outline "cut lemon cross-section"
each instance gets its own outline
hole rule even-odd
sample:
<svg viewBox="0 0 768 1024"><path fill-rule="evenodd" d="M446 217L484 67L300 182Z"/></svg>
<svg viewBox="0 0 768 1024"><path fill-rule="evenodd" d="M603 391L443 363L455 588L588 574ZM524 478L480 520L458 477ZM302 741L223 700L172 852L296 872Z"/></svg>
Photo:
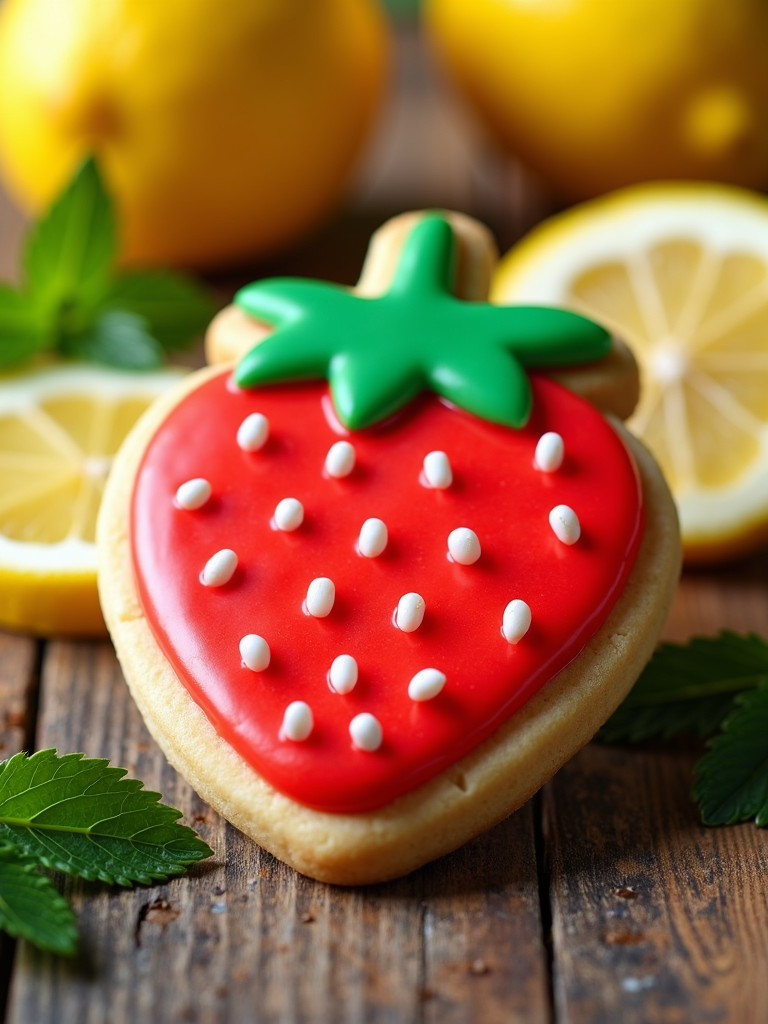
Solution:
<svg viewBox="0 0 768 1024"><path fill-rule="evenodd" d="M96 587L95 521L103 487L113 457L126 434L154 397L180 378L180 371L166 370L146 375L81 365L52 365L41 370L0 376L0 625L44 635L93 635L104 631Z"/></svg>
<svg viewBox="0 0 768 1024"><path fill-rule="evenodd" d="M582 205L557 216L532 231L500 263L492 290L493 301L557 304L585 313L623 337L633 350L641 370L641 399L628 425L649 446L665 472L678 505L687 563L713 562L742 554L768 539L768 201L752 193L726 186L682 183L638 185Z"/></svg>

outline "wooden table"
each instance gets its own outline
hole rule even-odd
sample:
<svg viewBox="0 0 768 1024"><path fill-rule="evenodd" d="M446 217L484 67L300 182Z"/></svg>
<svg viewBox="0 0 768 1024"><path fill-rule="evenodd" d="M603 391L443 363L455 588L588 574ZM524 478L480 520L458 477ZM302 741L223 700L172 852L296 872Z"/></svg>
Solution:
<svg viewBox="0 0 768 1024"><path fill-rule="evenodd" d="M689 796L692 766L702 749L695 744L667 743L630 748L590 745L560 771L536 798L499 826L453 854L393 884L347 890L312 882L276 861L212 812L170 768L148 734L130 698L109 643L42 642L0 633L0 756L46 747L108 757L163 793L212 846L216 856L168 884L125 890L61 879L78 915L83 940L78 958L66 962L0 938L0 1017L8 1024L325 1022L502 1023L764 1022L768 1011L768 833L747 825L716 830L703 828ZM395 209L426 203L452 205L485 218L506 246L548 208L545 195L522 171L495 153L429 76L412 34L402 34L399 84L349 209L313 243L255 274L287 270L353 282L370 228ZM673 640L729 628L768 633L768 556L733 569L684 577L665 635ZM19 224L0 202L0 270L12 270Z"/></svg>

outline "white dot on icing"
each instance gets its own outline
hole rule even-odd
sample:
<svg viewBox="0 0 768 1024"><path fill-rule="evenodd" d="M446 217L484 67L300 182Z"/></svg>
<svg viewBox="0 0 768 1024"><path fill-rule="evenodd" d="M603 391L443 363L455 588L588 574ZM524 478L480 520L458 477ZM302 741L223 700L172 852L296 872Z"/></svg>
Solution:
<svg viewBox="0 0 768 1024"><path fill-rule="evenodd" d="M270 665L271 654L269 646L264 638L256 634L249 634L240 639L239 648L243 664L252 671L257 672L263 671Z"/></svg>
<svg viewBox="0 0 768 1024"><path fill-rule="evenodd" d="M369 558L378 557L385 549L388 542L388 532L386 524L379 518L369 518L364 522L359 535L358 548L362 555Z"/></svg>
<svg viewBox="0 0 768 1024"><path fill-rule="evenodd" d="M383 731L380 723L372 714L365 712L355 716L350 722L349 729L350 736L355 747L366 752L375 752L381 745L383 738Z"/></svg>
<svg viewBox="0 0 768 1024"><path fill-rule="evenodd" d="M503 613L502 632L506 640L511 644L516 644L527 632L530 627L532 619L530 607L524 600L514 599L508 603Z"/></svg>
<svg viewBox="0 0 768 1024"><path fill-rule="evenodd" d="M448 550L454 561L463 565L471 565L481 557L481 548L479 540L473 530L461 526L450 533L448 539Z"/></svg>
<svg viewBox="0 0 768 1024"><path fill-rule="evenodd" d="M535 467L544 472L553 472L561 467L564 457L564 445L563 438L556 432L546 432L540 438L536 446L534 458Z"/></svg>
<svg viewBox="0 0 768 1024"><path fill-rule="evenodd" d="M227 583L232 577L238 565L238 559L236 553L230 549L222 549L214 554L207 562L201 574L201 582L207 587L218 587Z"/></svg>
<svg viewBox="0 0 768 1024"><path fill-rule="evenodd" d="M423 480L429 488L446 489L450 487L453 481L452 468L447 454L442 451L432 451L425 456L423 463Z"/></svg>
<svg viewBox="0 0 768 1024"><path fill-rule="evenodd" d="M308 587L306 602L307 611L311 616L320 618L328 616L332 609L335 599L335 585L329 578L321 577L313 580Z"/></svg>
<svg viewBox="0 0 768 1024"><path fill-rule="evenodd" d="M549 523L554 533L561 542L567 545L573 545L578 541L581 535L581 527L577 516L573 509L566 505L562 504L552 509L549 514Z"/></svg>
<svg viewBox="0 0 768 1024"><path fill-rule="evenodd" d="M340 478L348 476L354 468L356 456L355 448L351 443L345 440L341 440L334 443L329 450L325 460L325 470L331 477Z"/></svg>
<svg viewBox="0 0 768 1024"><path fill-rule="evenodd" d="M425 668L416 673L411 680L408 687L408 694L411 700L418 702L431 700L441 692L446 682L445 674L434 668Z"/></svg>
<svg viewBox="0 0 768 1024"><path fill-rule="evenodd" d="M336 657L332 663L329 673L329 681L332 689L338 694L347 694L353 690L358 680L358 666L356 660L348 654L343 654Z"/></svg>
<svg viewBox="0 0 768 1024"><path fill-rule="evenodd" d="M294 701L286 708L280 733L280 738L295 741L302 741L307 739L313 730L314 722L312 711L308 704L302 701Z"/></svg>
<svg viewBox="0 0 768 1024"><path fill-rule="evenodd" d="M276 507L274 514L274 523L277 528L282 531L289 532L296 530L302 523L304 518L304 509L302 503L296 499L288 497L281 500Z"/></svg>
<svg viewBox="0 0 768 1024"><path fill-rule="evenodd" d="M425 610L425 603L423 598L415 592L404 594L399 600L395 617L396 626L403 632L412 632L419 628L423 621Z"/></svg>
<svg viewBox="0 0 768 1024"><path fill-rule="evenodd" d="M175 500L178 507L185 510L195 510L200 508L209 500L212 491L211 484L205 478L194 478L180 485L176 491Z"/></svg>
<svg viewBox="0 0 768 1024"><path fill-rule="evenodd" d="M251 452L261 449L267 441L269 433L269 421L262 413L252 413L244 419L237 431L237 443L242 450Z"/></svg>

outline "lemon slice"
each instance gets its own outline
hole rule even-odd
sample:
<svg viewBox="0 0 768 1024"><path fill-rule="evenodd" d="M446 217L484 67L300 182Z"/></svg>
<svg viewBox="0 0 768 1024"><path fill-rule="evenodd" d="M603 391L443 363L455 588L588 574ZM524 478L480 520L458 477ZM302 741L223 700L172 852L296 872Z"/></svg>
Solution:
<svg viewBox="0 0 768 1024"><path fill-rule="evenodd" d="M90 635L105 632L96 590L95 522L103 486L113 458L123 438L154 397L180 378L182 371L166 370L151 374L126 372L82 365L54 365L41 370L0 377L0 625L44 635Z"/></svg>
<svg viewBox="0 0 768 1024"><path fill-rule="evenodd" d="M648 445L663 468L677 502L687 563L713 562L744 553L768 539L768 201L752 193L727 186L682 183L645 185L629 188L569 210L536 228L500 262L492 289L493 301L557 304L583 312L626 339L641 366L641 399L628 425Z"/></svg>

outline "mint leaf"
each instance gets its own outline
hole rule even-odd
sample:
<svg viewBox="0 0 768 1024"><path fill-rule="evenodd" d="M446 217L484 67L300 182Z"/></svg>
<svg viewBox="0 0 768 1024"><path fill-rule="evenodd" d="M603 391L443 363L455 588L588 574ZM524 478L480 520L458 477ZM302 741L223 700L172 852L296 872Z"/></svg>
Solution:
<svg viewBox="0 0 768 1024"><path fill-rule="evenodd" d="M120 310L114 310L101 313L90 326L67 337L63 344L63 350L68 355L89 361L131 370L142 370L154 368L163 362L163 351L158 342L148 330L146 321L140 316Z"/></svg>
<svg viewBox="0 0 768 1024"><path fill-rule="evenodd" d="M729 695L660 703L654 706L639 706L624 702L608 720L597 734L596 739L605 743L617 743L623 741L636 743L655 738L667 739L683 734L694 734L701 738L710 737L718 731L723 720L734 707L734 697Z"/></svg>
<svg viewBox="0 0 768 1024"><path fill-rule="evenodd" d="M204 331L214 314L216 307L211 297L204 288L188 276L168 271L127 273L113 282L105 299L105 306L132 312L145 321L152 336L167 350L177 350L185 347L193 339Z"/></svg>
<svg viewBox="0 0 768 1024"><path fill-rule="evenodd" d="M49 878L39 873L34 859L13 844L2 841L0 845L0 927L12 936L25 938L41 949L71 956L75 952L78 934L73 913L64 898L56 891Z"/></svg>
<svg viewBox="0 0 768 1024"><path fill-rule="evenodd" d="M709 752L699 761L694 770L696 780L693 790L693 798L699 802L703 821L709 825L732 824L754 818L758 826L768 826L768 675L755 691L739 695L736 700L737 707L722 725L723 732L710 742Z"/></svg>
<svg viewBox="0 0 768 1024"><path fill-rule="evenodd" d="M112 265L116 250L116 233L113 209L95 160L91 158L83 164L69 185L35 226L27 240L24 257L24 266L30 292L40 307L57 311L62 304L90 307L98 302L106 291L112 275Z"/></svg>
<svg viewBox="0 0 768 1024"><path fill-rule="evenodd" d="M734 697L739 693L757 686L768 673L768 643L753 633L743 637L730 631L724 631L714 638L695 637L685 645L664 643L660 645L624 702L598 733L598 739L609 742L626 739L634 742L655 737L668 738L683 732L695 732L703 738L716 732L722 719L733 707Z"/></svg>
<svg viewBox="0 0 768 1024"><path fill-rule="evenodd" d="M89 759L78 753L57 756L55 750L43 750L29 756L21 752L0 765L0 841L12 841L37 859L40 864L88 879L129 886L133 882L150 883L184 871L191 864L213 853L191 828L177 824L180 811L159 803L160 794L144 790L142 782L125 778L125 769L110 766L106 759Z"/></svg>
<svg viewBox="0 0 768 1024"><path fill-rule="evenodd" d="M11 366L46 348L48 343L48 334L44 319L30 297L17 291L8 285L0 284L0 366Z"/></svg>

